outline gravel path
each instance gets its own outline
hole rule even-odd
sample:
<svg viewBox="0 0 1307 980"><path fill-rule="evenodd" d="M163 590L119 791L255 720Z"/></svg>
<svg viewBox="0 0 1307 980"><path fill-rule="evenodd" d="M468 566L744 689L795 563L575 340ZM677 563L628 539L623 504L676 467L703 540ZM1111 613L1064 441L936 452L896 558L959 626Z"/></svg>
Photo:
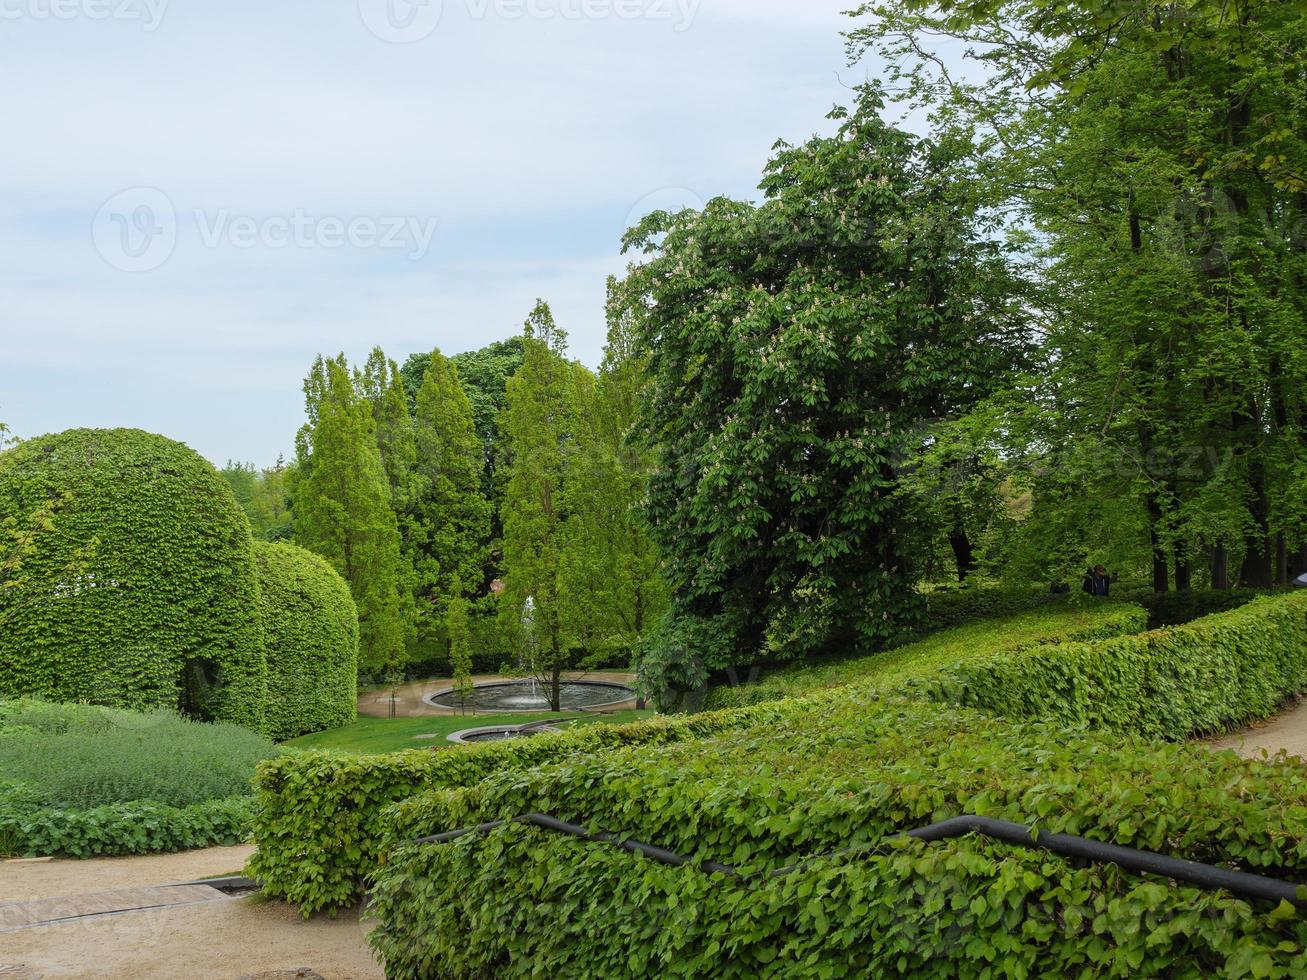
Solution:
<svg viewBox="0 0 1307 980"><path fill-rule="evenodd" d="M1296 706L1273 718L1256 726L1235 734L1206 742L1214 750L1232 749L1249 758L1260 757L1263 751L1273 756L1282 751L1307 760L1307 701L1302 701Z"/></svg>
<svg viewBox="0 0 1307 980"><path fill-rule="evenodd" d="M0 977L83 978L159 978L198 977L228 980L274 971L291 971L307 967L328 980L383 980L384 974L366 943L366 927L354 912L304 921L294 907L244 897L166 908L141 909L0 933ZM253 847L236 847L130 858L0 863L0 895L8 902L38 901L162 885L240 872Z"/></svg>

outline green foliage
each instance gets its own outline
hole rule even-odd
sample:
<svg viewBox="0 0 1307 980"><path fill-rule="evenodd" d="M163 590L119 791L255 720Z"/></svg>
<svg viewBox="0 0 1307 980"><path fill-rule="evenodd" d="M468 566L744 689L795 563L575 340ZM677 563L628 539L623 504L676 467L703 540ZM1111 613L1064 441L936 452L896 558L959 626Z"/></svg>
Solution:
<svg viewBox="0 0 1307 980"><path fill-rule="evenodd" d="M567 512L560 563L562 615L574 644L586 650L585 663L592 664L619 655L629 664L631 654L668 608L666 589L659 576L661 557L648 535L641 512L652 467L652 453L631 439L645 377L645 358L636 349L631 316L614 305L602 369L593 385L577 385L574 437L563 479L563 501Z"/></svg>
<svg viewBox="0 0 1307 980"><path fill-rule="evenodd" d="M44 512L22 553L21 589L6 588L0 603L0 697L35 696L58 701L99 702L134 708L167 706L262 729L266 696L266 668L258 616L257 585L248 524L229 488L208 463L184 445L136 430L75 430L31 440L0 453L0 518L10 530Z"/></svg>
<svg viewBox="0 0 1307 980"><path fill-rule="evenodd" d="M79 858L151 854L233 845L247 841L252 801L246 797L231 797L180 808L145 800L112 804L82 810L13 808L0 792L0 854L8 847L17 855Z"/></svg>
<svg viewBox="0 0 1307 980"><path fill-rule="evenodd" d="M1097 642L1030 648L1017 654L980 657L954 666L923 683L923 694L1009 716L1054 719L1065 725L1134 733L1179 740L1201 733L1225 730L1273 713L1289 698L1307 688L1307 594L1262 598L1241 607L1179 626Z"/></svg>
<svg viewBox="0 0 1307 980"><path fill-rule="evenodd" d="M350 905L358 899L366 876L374 871L383 854L386 806L411 796L422 787L471 785L494 771L523 768L615 745L644 744L697 738L707 733L770 717L776 711L770 704L743 711L707 714L674 720L661 718L626 726L588 726L555 735L469 747L449 752L418 751L360 757L322 752L297 753L262 765L255 778L257 805L252 829L259 848L249 864L249 873L263 884L264 893L296 903L305 914Z"/></svg>
<svg viewBox="0 0 1307 980"><path fill-rule="evenodd" d="M577 638L566 613L564 572L566 503L565 482L579 421L577 409L593 387L593 377L581 365L566 361L566 333L556 325L548 304L539 301L525 324L523 367L509 380L507 406L502 419L503 457L507 480L502 517L504 528L503 553L504 589L500 597L501 623L519 659L546 687L554 711L559 708L561 674L572 664L572 651Z"/></svg>
<svg viewBox="0 0 1307 980"><path fill-rule="evenodd" d="M470 401L460 385L458 370L437 350L431 354L415 402L416 462L412 478L413 492L408 521L409 548L414 560L417 588L419 644L423 649L447 652L451 639L445 630L447 612L455 596L465 599L464 582L475 595L484 581L490 525L490 506L482 491L483 464Z"/></svg>
<svg viewBox="0 0 1307 980"><path fill-rule="evenodd" d="M377 427L371 403L358 393L343 354L332 360L318 357L304 385L308 420L297 437L297 463L291 483L297 542L325 558L349 585L357 607L360 632L360 667L374 674L396 669L404 661L412 628L412 607L405 597L409 581L400 552L401 541L386 467L377 443Z"/></svg>
<svg viewBox="0 0 1307 980"><path fill-rule="evenodd" d="M373 907L384 923L370 938L396 980L438 975L459 978L561 975L580 978L624 976L768 978L1070 976L1295 976L1304 968L1305 930L1299 921L1223 896L1131 878L1110 867L1082 869L1041 855L986 845L907 845L854 861L817 860L802 873L748 886L642 862L634 874L630 855L516 829L410 853L382 878Z"/></svg>
<svg viewBox="0 0 1307 980"><path fill-rule="evenodd" d="M459 381L471 403L477 436L481 443L484 469L483 492L492 500L496 513L502 500L502 486L495 476L501 412L507 403L507 381L521 366L524 356L521 336L516 336L490 344L484 348L455 355L450 359L458 372ZM428 355L415 353L405 363L401 371L410 402L416 409L416 398L428 367Z"/></svg>
<svg viewBox="0 0 1307 980"><path fill-rule="evenodd" d="M1063 596L1059 607L978 622L937 633L930 638L877 654L819 664L798 665L764 677L760 682L731 687L715 687L706 699L708 708L729 708L801 695L818 689L865 682L885 690L899 689L908 683L954 667L994 661L1007 662L1033 647L1072 641L1090 641L1139 632L1145 628L1147 615L1139 606L1116 603L1071 606Z"/></svg>
<svg viewBox="0 0 1307 980"><path fill-rule="evenodd" d="M1074 573L1096 559L1148 569L1161 590L1172 580L1267 586L1307 567L1303 517L1307 451L1304 258L1302 231L1307 214L1307 87L1294 54L1307 44L1307 14L1301 4L1251 0L1230 17L1227 6L1208 0L1167 6L1101 0L1071 7L1042 0L947 4L933 9L911 0L864 3L865 25L853 33L854 50L877 49L899 91L937 121L972 135L997 208L1019 216L1008 225L1040 263L1040 288L1032 300L1047 328L1038 365L1000 405L995 430L1010 476L1012 497L1026 500L1028 513L993 544L998 568L1037 579Z"/></svg>
<svg viewBox="0 0 1307 980"><path fill-rule="evenodd" d="M260 581L260 607L268 669L267 729L272 738L283 739L353 723L356 717L358 654L358 618L348 586L324 559L291 544L256 542L254 553Z"/></svg>
<svg viewBox="0 0 1307 980"><path fill-rule="evenodd" d="M474 687L472 681L472 660L469 635L467 602L463 594L461 578L455 573L452 584L452 594L448 607L446 629L449 640L453 683L454 689L464 700L472 694Z"/></svg>
<svg viewBox="0 0 1307 980"><path fill-rule="evenodd" d="M654 214L628 235L628 246L647 253L619 289L648 359L649 388L641 428L658 453L648 506L653 535L663 554L676 613L672 641L696 651L709 670L779 658L792 659L854 647L872 649L892 641L911 612L912 579L899 538L906 507L896 494L900 467L932 421L964 409L1006 372L1024 328L1001 249L986 237L976 204L962 194L967 183L958 146L922 141L882 122L880 93L865 88L852 112L837 111L838 133L795 148L781 144L763 179L761 206L718 198L700 213Z"/></svg>
<svg viewBox="0 0 1307 980"><path fill-rule="evenodd" d="M54 704L24 699L0 703L0 769L7 777L0 784L0 839L7 850L22 854L84 856L149 853L235 843L244 838L249 820L250 777L259 762L273 757L277 751L270 741L236 725L191 723L165 711L145 714L93 706Z"/></svg>
<svg viewBox="0 0 1307 980"><path fill-rule="evenodd" d="M439 846L399 846L378 873L372 908L381 925L374 938L392 976L422 976L438 961L449 976L522 975L537 970L623 975L638 961L660 975L720 974L750 976L940 975L990 976L998 963L1008 975L1237 975L1241 957L1267 955L1277 977L1303 969L1307 927L1301 917L1212 893L1132 877L1110 867L1080 867L1051 856L968 840L874 848L890 834L964 813L978 813L1206 862L1229 863L1293 879L1307 871L1307 774L1293 761L1250 762L1197 747L1118 739L985 718L971 711L846 690L819 695L819 710L798 701L777 707L764 724L736 728L687 743L612 749L526 770L487 774L456 789L433 789L393 809L396 841L526 812L544 812L688 855L763 873L807 856L849 847L872 849L819 861L791 875L743 888L697 871L662 869L612 849L517 828Z"/></svg>
<svg viewBox="0 0 1307 980"><path fill-rule="evenodd" d="M229 462L220 472L247 516L255 538L265 540L286 540L293 533L289 493L289 467L280 456L274 466L260 470L250 463Z"/></svg>

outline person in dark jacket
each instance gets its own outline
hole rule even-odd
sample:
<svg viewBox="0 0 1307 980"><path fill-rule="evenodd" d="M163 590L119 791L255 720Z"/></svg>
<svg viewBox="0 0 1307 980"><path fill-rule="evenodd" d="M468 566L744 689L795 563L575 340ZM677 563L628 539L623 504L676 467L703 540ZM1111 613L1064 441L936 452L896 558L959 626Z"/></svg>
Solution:
<svg viewBox="0 0 1307 980"><path fill-rule="evenodd" d="M1110 577L1104 565L1097 565L1088 572L1082 585L1083 591L1092 596L1105 598L1109 596L1110 586Z"/></svg>

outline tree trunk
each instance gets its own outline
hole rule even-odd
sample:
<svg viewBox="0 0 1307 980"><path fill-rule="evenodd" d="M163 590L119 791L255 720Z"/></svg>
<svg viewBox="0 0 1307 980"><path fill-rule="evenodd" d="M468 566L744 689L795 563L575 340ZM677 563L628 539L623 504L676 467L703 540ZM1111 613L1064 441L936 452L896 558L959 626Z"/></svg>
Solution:
<svg viewBox="0 0 1307 980"><path fill-rule="evenodd" d="M1155 494L1149 493L1147 501L1147 508L1149 519L1152 554L1152 568L1153 590L1158 593L1165 593L1169 591L1168 555L1161 538L1161 526L1164 518L1161 505Z"/></svg>
<svg viewBox="0 0 1307 980"><path fill-rule="evenodd" d="M1280 586L1285 586L1289 583L1287 542L1283 533L1276 533L1275 538L1275 585Z"/></svg>
<svg viewBox="0 0 1307 980"><path fill-rule="evenodd" d="M1189 591L1192 587L1192 571L1187 554L1177 547L1175 554L1175 587L1177 591Z"/></svg>
<svg viewBox="0 0 1307 980"><path fill-rule="evenodd" d="M1217 545L1212 549L1211 568L1211 584L1214 589L1226 590L1230 589L1229 566L1229 557L1227 549L1222 545Z"/></svg>
<svg viewBox="0 0 1307 980"><path fill-rule="evenodd" d="M959 582L965 582L975 567L974 551L966 531L961 528L957 528L950 534L949 539L955 559Z"/></svg>

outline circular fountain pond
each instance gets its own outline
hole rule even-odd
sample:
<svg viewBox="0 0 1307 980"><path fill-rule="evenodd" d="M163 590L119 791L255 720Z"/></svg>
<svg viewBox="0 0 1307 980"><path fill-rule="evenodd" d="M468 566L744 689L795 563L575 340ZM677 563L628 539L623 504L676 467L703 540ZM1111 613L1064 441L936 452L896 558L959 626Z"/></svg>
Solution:
<svg viewBox="0 0 1307 980"><path fill-rule="evenodd" d="M424 700L432 706L456 710L469 709L476 711L507 713L529 711L550 711L551 707L545 686L530 680L490 681L475 685L471 693L464 697L451 688L425 696ZM623 703L635 697L635 692L629 687L615 681L564 681L561 686L561 709L565 711L604 707Z"/></svg>
<svg viewBox="0 0 1307 980"><path fill-rule="evenodd" d="M469 729L452 733L447 736L448 741L458 744L474 744L532 737L539 734L558 732L560 729L551 725L536 723L532 725L510 726L497 726Z"/></svg>

